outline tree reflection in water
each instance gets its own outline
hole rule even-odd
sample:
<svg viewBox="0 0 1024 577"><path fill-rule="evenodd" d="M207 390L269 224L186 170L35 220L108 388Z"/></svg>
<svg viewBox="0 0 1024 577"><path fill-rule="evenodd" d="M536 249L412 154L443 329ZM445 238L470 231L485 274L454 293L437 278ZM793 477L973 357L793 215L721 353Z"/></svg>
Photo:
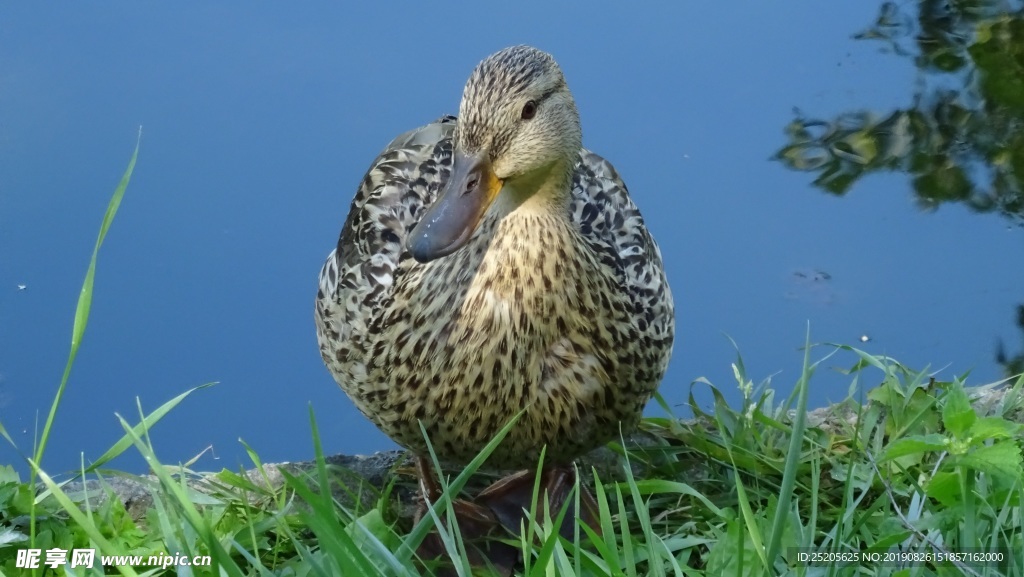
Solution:
<svg viewBox="0 0 1024 577"><path fill-rule="evenodd" d="M778 151L775 158L793 169L817 173L813 184L834 195L845 195L862 176L879 171L899 171L909 173L918 205L930 209L949 202L961 203L979 212L1000 214L1019 227L1024 225L1024 11L1022 1L992 1L922 0L916 3L884 3L874 24L855 38L884 42L895 55L912 58L919 72L911 107L880 115L865 111L849 111L830 121L799 116L785 128L789 143ZM1000 342L995 358L1009 376L1024 371L1024 351L1010 355ZM1015 312L1017 324L1024 334L1024 303ZM1006 266L1021 266L1017 261Z"/></svg>

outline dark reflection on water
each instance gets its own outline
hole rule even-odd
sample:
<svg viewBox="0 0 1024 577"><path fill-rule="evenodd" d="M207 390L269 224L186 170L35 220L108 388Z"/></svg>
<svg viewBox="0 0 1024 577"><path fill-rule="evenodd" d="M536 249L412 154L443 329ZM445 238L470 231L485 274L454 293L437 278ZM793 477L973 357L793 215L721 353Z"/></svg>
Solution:
<svg viewBox="0 0 1024 577"><path fill-rule="evenodd" d="M933 1L900 4L883 3L874 24L854 38L883 43L896 56L912 59L919 73L911 107L879 114L863 110L848 111L830 120L806 118L799 111L786 129L789 142L774 157L793 169L816 173L814 184L828 193L845 196L863 176L882 171L898 171L910 174L916 202L924 209L934 209L943 203L961 203L980 213L998 213L1016 226L1024 226L1024 10L1023 2ZM1013 353L1000 340L994 358L1009 376L1024 371L1024 350ZM1024 335L1024 303L1011 312ZM1020 266L1011 256L1006 265Z"/></svg>
<svg viewBox="0 0 1024 577"><path fill-rule="evenodd" d="M1024 373L1024 350L1021 351L1014 355L1007 353L1004 343L1000 341L997 349L996 358L997 363L1003 366L1008 375L1012 375ZM1021 329L1021 333L1024 334L1024 304L1016 306L1016 325Z"/></svg>

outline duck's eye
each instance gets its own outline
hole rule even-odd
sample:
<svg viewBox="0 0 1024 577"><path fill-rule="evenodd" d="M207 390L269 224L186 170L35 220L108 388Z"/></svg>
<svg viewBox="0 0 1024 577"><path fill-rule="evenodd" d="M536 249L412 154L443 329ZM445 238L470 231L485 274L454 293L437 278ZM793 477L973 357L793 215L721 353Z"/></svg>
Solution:
<svg viewBox="0 0 1024 577"><path fill-rule="evenodd" d="M535 117L537 110L538 106L536 102L532 100L527 101L522 110L521 115L522 120L529 120Z"/></svg>

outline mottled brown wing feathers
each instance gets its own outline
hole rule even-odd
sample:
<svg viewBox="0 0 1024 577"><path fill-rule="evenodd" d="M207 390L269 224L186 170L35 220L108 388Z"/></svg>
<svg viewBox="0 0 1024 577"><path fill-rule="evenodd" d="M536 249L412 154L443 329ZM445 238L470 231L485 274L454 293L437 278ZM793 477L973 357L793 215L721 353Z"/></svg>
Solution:
<svg viewBox="0 0 1024 577"><path fill-rule="evenodd" d="M320 273L317 303L317 330L342 349L350 346L346 337L353 330L365 330L365 322L386 296L399 261L409 257L404 247L405 239L424 211L434 200L442 182L447 178L451 163L451 135L455 125L455 117L445 116L435 122L400 135L374 160L359 187L340 235L336 250L332 252ZM345 354L344 350L331 354Z"/></svg>
<svg viewBox="0 0 1024 577"><path fill-rule="evenodd" d="M657 341L672 340L674 324L673 303L664 273L660 250L650 234L638 209L628 194L626 186L610 162L590 151L584 149L573 176L573 187L570 212L592 248L619 271L634 300L637 316L637 329Z"/></svg>

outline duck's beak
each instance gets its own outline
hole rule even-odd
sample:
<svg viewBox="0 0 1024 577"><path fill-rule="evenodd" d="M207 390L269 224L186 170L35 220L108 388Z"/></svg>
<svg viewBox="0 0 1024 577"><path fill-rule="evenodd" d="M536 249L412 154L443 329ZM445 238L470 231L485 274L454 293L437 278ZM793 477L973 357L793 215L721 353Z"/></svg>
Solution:
<svg viewBox="0 0 1024 577"><path fill-rule="evenodd" d="M451 174L436 200L413 230L407 240L408 249L416 260L423 263L451 254L463 246L471 237L488 209L500 191L503 183L495 176L486 152L469 156L456 150L453 157L453 165Z"/></svg>

